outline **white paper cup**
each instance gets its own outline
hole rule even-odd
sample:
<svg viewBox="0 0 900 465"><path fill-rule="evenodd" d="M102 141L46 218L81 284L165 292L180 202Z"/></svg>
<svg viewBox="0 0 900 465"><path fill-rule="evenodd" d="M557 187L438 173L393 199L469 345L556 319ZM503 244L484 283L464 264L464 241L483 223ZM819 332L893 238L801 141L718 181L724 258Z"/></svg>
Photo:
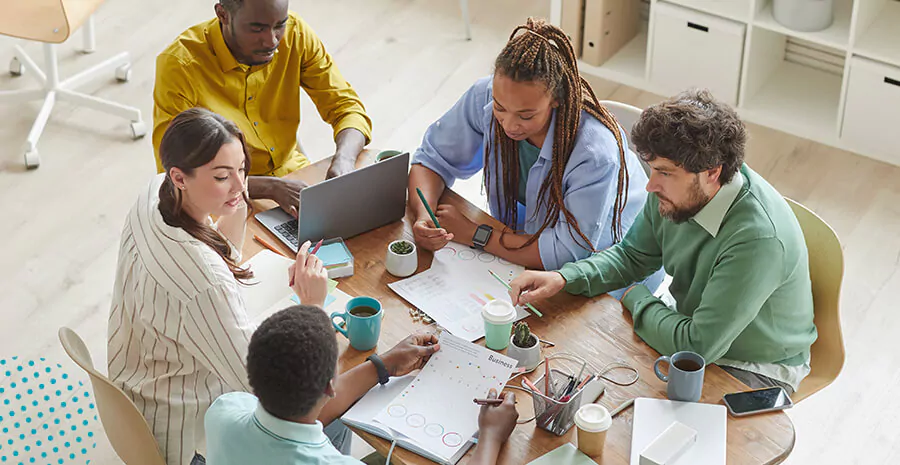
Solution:
<svg viewBox="0 0 900 465"><path fill-rule="evenodd" d="M583 406L576 412L575 419L575 424L577 428L577 445L578 449L588 456L593 457L601 455L603 451L608 430L612 424L612 418L608 410L604 407L598 404L588 404Z"/></svg>

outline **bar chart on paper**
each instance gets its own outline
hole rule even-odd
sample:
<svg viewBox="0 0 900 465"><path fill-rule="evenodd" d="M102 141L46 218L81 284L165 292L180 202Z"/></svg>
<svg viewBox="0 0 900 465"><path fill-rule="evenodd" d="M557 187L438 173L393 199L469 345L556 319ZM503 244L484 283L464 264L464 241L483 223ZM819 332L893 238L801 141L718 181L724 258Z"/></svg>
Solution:
<svg viewBox="0 0 900 465"><path fill-rule="evenodd" d="M508 283L524 271L524 267L510 263L486 252L469 249L452 243L435 253L434 261L430 269L412 277L390 284L391 289L410 303L427 314L439 324L456 336L471 342L484 336L484 330L480 309L490 300L509 299L507 290L489 274L491 270ZM517 319L521 319L528 315L525 310L517 307Z"/></svg>

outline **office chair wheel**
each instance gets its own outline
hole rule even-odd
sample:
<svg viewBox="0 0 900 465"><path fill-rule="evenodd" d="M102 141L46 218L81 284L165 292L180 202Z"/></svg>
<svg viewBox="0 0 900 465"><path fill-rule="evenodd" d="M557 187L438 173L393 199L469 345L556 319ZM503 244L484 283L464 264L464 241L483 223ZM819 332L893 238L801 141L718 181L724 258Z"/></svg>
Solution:
<svg viewBox="0 0 900 465"><path fill-rule="evenodd" d="M143 138L147 133L147 129L146 124L142 121L133 121L130 125L133 140L137 140Z"/></svg>
<svg viewBox="0 0 900 465"><path fill-rule="evenodd" d="M37 149L33 149L25 152L24 157L26 168L30 170L37 169L40 165L40 158Z"/></svg>
<svg viewBox="0 0 900 465"><path fill-rule="evenodd" d="M126 82L130 80L131 76L131 64L127 63L120 66L115 69L115 78L120 82Z"/></svg>
<svg viewBox="0 0 900 465"><path fill-rule="evenodd" d="M24 73L24 68L21 63L17 57L13 57L10 61L9 67L9 71L10 75L15 76L20 76Z"/></svg>

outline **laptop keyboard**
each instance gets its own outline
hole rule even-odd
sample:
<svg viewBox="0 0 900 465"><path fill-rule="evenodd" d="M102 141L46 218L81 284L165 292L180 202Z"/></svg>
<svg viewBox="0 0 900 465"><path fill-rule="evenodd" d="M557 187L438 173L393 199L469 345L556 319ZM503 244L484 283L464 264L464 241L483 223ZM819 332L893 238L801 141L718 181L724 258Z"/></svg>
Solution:
<svg viewBox="0 0 900 465"><path fill-rule="evenodd" d="M274 229L280 233L284 238L288 239L295 248L299 247L298 228L298 221L296 218L275 227Z"/></svg>

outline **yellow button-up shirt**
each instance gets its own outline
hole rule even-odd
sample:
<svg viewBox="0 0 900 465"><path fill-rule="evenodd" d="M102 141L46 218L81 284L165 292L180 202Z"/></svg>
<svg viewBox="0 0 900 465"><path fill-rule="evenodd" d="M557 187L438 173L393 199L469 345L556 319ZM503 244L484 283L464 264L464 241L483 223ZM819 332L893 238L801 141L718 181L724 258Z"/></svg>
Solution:
<svg viewBox="0 0 900 465"><path fill-rule="evenodd" d="M248 66L238 62L225 44L218 18L191 27L157 57L157 71L154 92L154 115L153 142L158 171L163 172L158 149L170 120L184 110L197 106L209 109L236 123L244 134L251 156L252 163L250 174L282 176L309 164L308 159L297 150L297 132L300 121L300 86L304 89L315 104L321 117L333 127L335 138L342 129L354 128L362 132L368 142L371 137L371 122L358 95L342 76L319 38L307 23L291 11L286 26L285 33L272 61L264 65Z"/></svg>

